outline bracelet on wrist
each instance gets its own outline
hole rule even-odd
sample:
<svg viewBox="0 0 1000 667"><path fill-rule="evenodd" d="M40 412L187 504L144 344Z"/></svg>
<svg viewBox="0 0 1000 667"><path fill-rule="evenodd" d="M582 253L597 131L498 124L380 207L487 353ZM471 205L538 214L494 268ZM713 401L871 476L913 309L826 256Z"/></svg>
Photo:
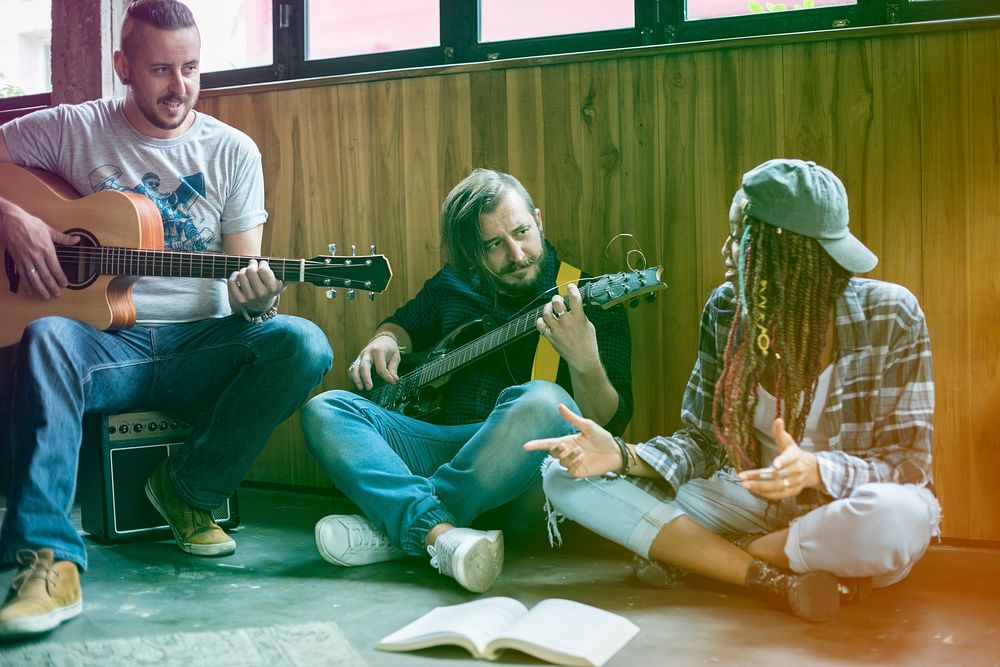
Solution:
<svg viewBox="0 0 1000 667"><path fill-rule="evenodd" d="M260 324L264 321L275 317L278 313L278 306L280 302L280 293L275 298L271 305L266 311L262 312L248 311L245 306L241 306L241 311L243 316L246 321L256 324Z"/></svg>
<svg viewBox="0 0 1000 667"><path fill-rule="evenodd" d="M401 353L405 352L406 348L400 345L398 338L392 331L387 330L383 330L375 333L366 345L366 347L372 343L377 339L381 337L389 337L396 343L397 347Z"/></svg>
<svg viewBox="0 0 1000 667"><path fill-rule="evenodd" d="M619 449L621 460L621 468L615 473L620 476L624 476L628 474L631 467L631 457L628 446L622 438L615 436L614 440Z"/></svg>

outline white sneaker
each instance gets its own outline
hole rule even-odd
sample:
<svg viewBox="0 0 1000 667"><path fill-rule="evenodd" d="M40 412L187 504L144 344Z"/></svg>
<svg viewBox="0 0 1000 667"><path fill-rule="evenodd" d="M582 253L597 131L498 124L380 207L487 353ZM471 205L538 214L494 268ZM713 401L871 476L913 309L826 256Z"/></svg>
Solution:
<svg viewBox="0 0 1000 667"><path fill-rule="evenodd" d="M364 517L355 515L329 515L318 521L315 527L315 537L318 551L325 560L338 566L355 566L376 563L406 557L407 553L389 542L388 536L378 530Z"/></svg>
<svg viewBox="0 0 1000 667"><path fill-rule="evenodd" d="M502 531L483 531L467 528L452 528L438 536L434 544L426 547L431 557L431 564L441 573L452 577L467 590L478 593L484 592L490 588L502 571L504 553Z"/></svg>

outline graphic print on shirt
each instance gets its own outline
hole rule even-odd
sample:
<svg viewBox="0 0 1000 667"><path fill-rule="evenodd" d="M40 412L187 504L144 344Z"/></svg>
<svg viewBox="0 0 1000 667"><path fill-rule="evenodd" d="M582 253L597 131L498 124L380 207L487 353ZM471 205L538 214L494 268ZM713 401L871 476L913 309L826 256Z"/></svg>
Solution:
<svg viewBox="0 0 1000 667"><path fill-rule="evenodd" d="M115 165L105 164L90 172L89 179L94 192L105 190L132 192L146 196L156 204L163 222L164 240L164 249L179 251L206 251L214 239L214 232L209 228L196 224L200 221L191 210L198 198L206 195L204 174L200 173L181 177L175 189L169 192L160 192L161 177L153 171L145 173L138 184L132 186L122 183L122 170Z"/></svg>

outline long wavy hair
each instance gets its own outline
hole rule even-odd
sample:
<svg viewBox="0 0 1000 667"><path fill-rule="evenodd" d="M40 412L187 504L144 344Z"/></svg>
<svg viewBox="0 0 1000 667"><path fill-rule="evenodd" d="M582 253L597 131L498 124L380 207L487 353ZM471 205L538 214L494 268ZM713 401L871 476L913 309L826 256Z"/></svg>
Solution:
<svg viewBox="0 0 1000 667"><path fill-rule="evenodd" d="M714 430L735 469L742 470L759 466L759 448L755 437L754 418L758 396L756 389L770 362L773 372L778 416L784 418L787 430L798 443L802 439L821 368L821 359L835 302L845 289L852 274L838 265L814 239L767 224L746 214L738 192L734 214L740 221L734 236L741 244L738 258L737 305L724 353L722 371L716 385L713 412Z"/></svg>

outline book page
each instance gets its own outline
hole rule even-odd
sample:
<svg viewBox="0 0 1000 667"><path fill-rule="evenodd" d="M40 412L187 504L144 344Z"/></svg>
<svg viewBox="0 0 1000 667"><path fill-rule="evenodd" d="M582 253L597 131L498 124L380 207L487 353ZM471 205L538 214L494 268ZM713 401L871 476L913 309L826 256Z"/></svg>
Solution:
<svg viewBox="0 0 1000 667"><path fill-rule="evenodd" d="M430 612L381 640L377 649L404 651L445 644L457 644L466 648L477 657L485 657L485 646L514 621L527 613L527 608L517 600L505 597L489 597L462 604L435 608ZM466 641L454 641L463 637Z"/></svg>
<svg viewBox="0 0 1000 667"><path fill-rule="evenodd" d="M551 662L567 665L602 665L623 647L640 630L637 626L623 617L601 609L573 601L560 599L548 599L539 603L525 615L512 623L489 647L490 651L506 647L514 648Z"/></svg>

